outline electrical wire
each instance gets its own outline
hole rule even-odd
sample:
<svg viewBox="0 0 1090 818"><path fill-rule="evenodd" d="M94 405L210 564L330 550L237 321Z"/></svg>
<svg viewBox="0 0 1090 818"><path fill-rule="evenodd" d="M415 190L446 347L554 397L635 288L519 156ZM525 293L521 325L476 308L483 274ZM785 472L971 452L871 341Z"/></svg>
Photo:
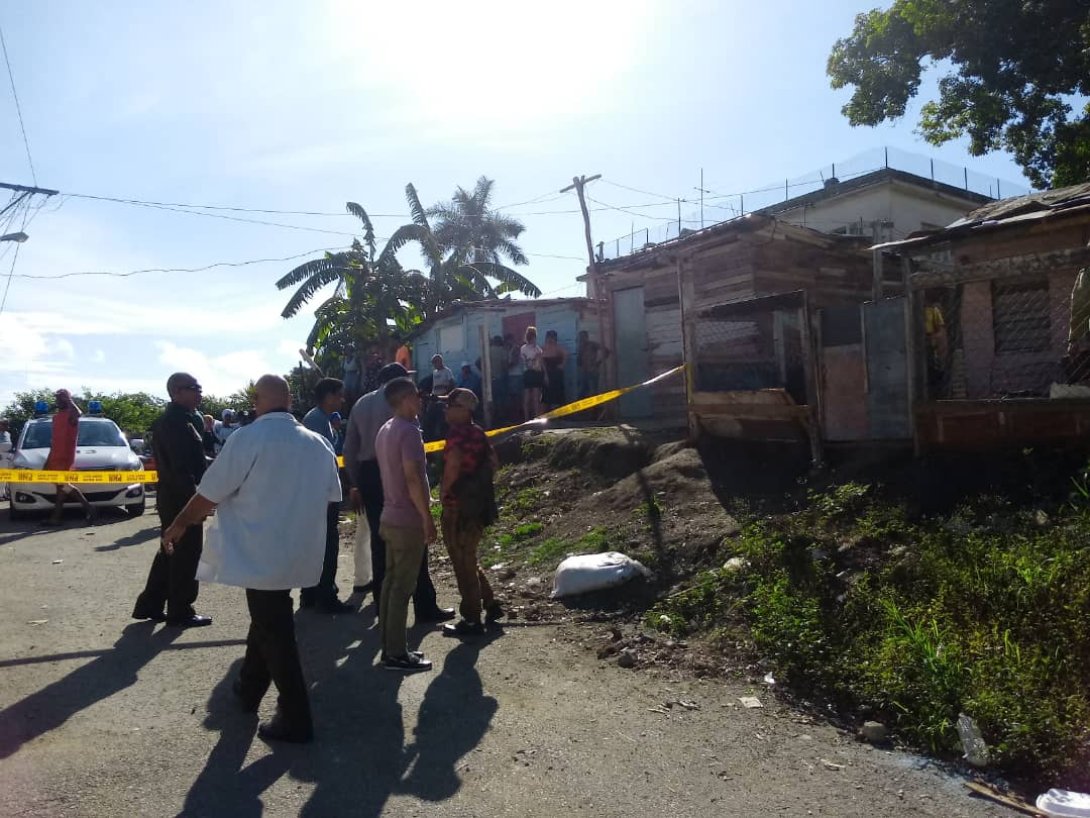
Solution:
<svg viewBox="0 0 1090 818"><path fill-rule="evenodd" d="M13 277L44 280L52 280L88 276L103 276L119 278L125 278L150 273L197 273L223 267L237 268L264 263L276 263L296 260L304 257L326 252L337 252L348 248L342 247L318 248L286 257L253 259L235 262L217 262L199 267L185 268L180 267L170 268L147 268L124 272L104 271L79 271L53 275L17 274Z"/></svg>
<svg viewBox="0 0 1090 818"><path fill-rule="evenodd" d="M21 242L16 242L15 250L9 270L2 297L0 297L0 316L2 316L15 272L21 246ZM25 230L30 217L30 210L29 203L17 205L16 210L22 210L23 216L21 230ZM13 220L9 220L9 227ZM40 210L41 206L37 208Z"/></svg>
<svg viewBox="0 0 1090 818"><path fill-rule="evenodd" d="M19 101L5 41L3 36L2 27L0 27L0 49L2 49L5 63L7 70L15 104L31 174L32 179L35 187L37 187L37 181L35 169L32 157Z"/></svg>

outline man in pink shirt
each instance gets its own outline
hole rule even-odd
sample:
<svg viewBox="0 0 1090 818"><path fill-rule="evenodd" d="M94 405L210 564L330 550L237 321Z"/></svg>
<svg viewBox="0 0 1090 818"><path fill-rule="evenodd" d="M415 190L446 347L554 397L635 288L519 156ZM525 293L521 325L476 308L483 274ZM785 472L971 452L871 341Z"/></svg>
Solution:
<svg viewBox="0 0 1090 818"><path fill-rule="evenodd" d="M436 540L436 526L430 512L430 489L427 481L425 452L418 420L421 401L416 385L408 378L395 378L384 387L384 395L395 415L381 427L375 438L375 450L383 489L384 499L380 522L380 534L386 545L386 573L379 603L383 664L386 669L412 672L432 669L432 664L421 653L408 651L406 636L408 605L416 585L418 573L428 545Z"/></svg>

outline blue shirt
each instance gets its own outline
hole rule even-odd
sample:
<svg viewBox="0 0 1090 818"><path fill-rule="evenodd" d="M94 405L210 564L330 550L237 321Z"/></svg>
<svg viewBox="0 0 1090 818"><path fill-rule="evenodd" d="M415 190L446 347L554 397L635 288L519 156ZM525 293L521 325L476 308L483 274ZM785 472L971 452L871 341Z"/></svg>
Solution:
<svg viewBox="0 0 1090 818"><path fill-rule="evenodd" d="M330 443L334 443L334 435L329 415L322 411L320 407L314 407L303 418L303 425L308 429L326 438Z"/></svg>
<svg viewBox="0 0 1090 818"><path fill-rule="evenodd" d="M469 389L479 397L481 393L482 381L481 377L471 370L468 374L460 373L458 377L458 387Z"/></svg>

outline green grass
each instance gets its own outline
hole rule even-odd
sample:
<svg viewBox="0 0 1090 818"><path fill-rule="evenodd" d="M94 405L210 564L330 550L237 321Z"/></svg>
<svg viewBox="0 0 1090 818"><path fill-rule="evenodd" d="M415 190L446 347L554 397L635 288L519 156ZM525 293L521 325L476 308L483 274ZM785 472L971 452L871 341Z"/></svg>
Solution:
<svg viewBox="0 0 1090 818"><path fill-rule="evenodd" d="M1035 522L1035 515L988 497L943 518L909 523L900 507L877 499L867 487L848 483L824 494L813 494L802 513L752 521L734 543L735 553L748 559L749 568L735 572L717 569L697 575L691 587L662 601L645 615L646 625L677 635L747 625L752 642L774 665L777 678L810 697L816 693L845 712L867 711L892 724L901 737L938 755L960 756L956 724L959 713L969 714L980 725L995 763L1005 771L1048 779L1061 774L1085 759L1090 715L1090 510L1076 488L1073 506L1050 512L1050 525Z"/></svg>
<svg viewBox="0 0 1090 818"><path fill-rule="evenodd" d="M611 546L607 531L602 528L593 528L577 540L571 541L561 538L547 538L531 550L526 559L531 565L555 567L564 558L570 554L577 554L598 553L609 550Z"/></svg>

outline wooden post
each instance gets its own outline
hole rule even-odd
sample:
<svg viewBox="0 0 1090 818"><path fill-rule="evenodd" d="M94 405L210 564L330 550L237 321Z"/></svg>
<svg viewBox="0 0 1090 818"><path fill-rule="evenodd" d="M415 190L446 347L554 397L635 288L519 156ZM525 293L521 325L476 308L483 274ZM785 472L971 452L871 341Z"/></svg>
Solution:
<svg viewBox="0 0 1090 818"><path fill-rule="evenodd" d="M876 302L880 300L883 296L883 289L884 285L883 278L883 251L875 248L872 252L873 278L872 287L872 300Z"/></svg>
<svg viewBox="0 0 1090 818"><path fill-rule="evenodd" d="M804 370L805 374L810 445L813 469L821 468L824 464L823 455L822 432L820 425L820 401L816 365L817 355L814 347L808 296L804 291L803 304L800 310L800 320L801 338L805 360Z"/></svg>
<svg viewBox="0 0 1090 818"><path fill-rule="evenodd" d="M905 328L907 369L907 395L910 427L912 431L914 455L920 456L920 443L918 426L916 418L916 404L919 393L919 375L918 344L915 293L910 284L911 274L911 264L908 256L902 256L902 272L905 297Z"/></svg>
<svg viewBox="0 0 1090 818"><path fill-rule="evenodd" d="M685 387L685 397L687 424L690 440L695 442L699 434L699 422L693 410L693 397L695 390L695 377L697 362L695 295L692 279L685 275L685 266L680 252L675 259L676 273L678 283L682 338L683 362L687 365L683 375Z"/></svg>
<svg viewBox="0 0 1090 818"><path fill-rule="evenodd" d="M482 323L479 327L479 336L481 353L482 387L482 394L484 405L484 416L487 429L492 429L493 423L494 409L493 405L492 374L490 350L488 332L486 324Z"/></svg>
<svg viewBox="0 0 1090 818"><path fill-rule="evenodd" d="M602 279L593 247L590 218L585 199L584 189L586 184L602 177L599 173L590 177L584 176L573 177L572 184L562 189L559 193L565 193L574 189L577 194L583 219L586 245L588 256L588 274L593 284L593 296L598 313L599 335L599 350L604 356L606 331L605 323L606 312L610 311L610 300ZM607 389L611 379L607 376ZM611 372L612 368L607 366L607 372ZM617 255L619 256L619 240Z"/></svg>

